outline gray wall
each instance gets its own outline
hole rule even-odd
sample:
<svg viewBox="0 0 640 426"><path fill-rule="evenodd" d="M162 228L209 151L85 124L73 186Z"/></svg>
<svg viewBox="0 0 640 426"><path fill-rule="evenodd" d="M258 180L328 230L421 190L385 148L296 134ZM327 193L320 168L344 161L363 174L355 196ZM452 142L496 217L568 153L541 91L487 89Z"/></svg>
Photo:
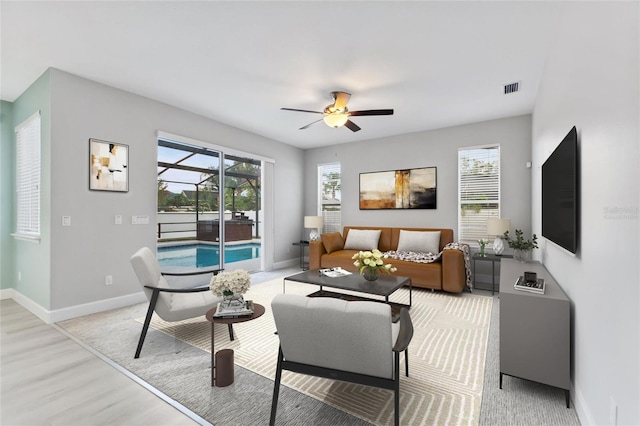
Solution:
<svg viewBox="0 0 640 426"><path fill-rule="evenodd" d="M48 310L56 311L106 300L125 301L127 296L138 294L140 289L128 259L141 246L156 247L155 224L157 188L157 130L163 131L276 159L273 194L269 201L277 207L272 234L266 237L273 239L273 263L295 261L296 254L291 248L291 242L297 239L302 223L302 151L297 148L219 123L174 107L72 75L52 68L46 74L51 90L31 88L14 103L14 119L20 120L30 115L38 104L50 103L50 111L43 111L43 123L51 118L51 127L43 126L43 198L52 200L43 211L43 241L40 245L18 241L12 242L16 250L15 274L22 271L23 281L13 286L22 294ZM90 137L129 145L129 193L88 191L88 141ZM149 215L150 225L131 225L131 215ZM61 227L62 216L71 216L71 227ZM114 215L123 215L123 225L114 225ZM113 286L104 286L106 275L113 275ZM30 251L22 250L21 246L29 247Z"/></svg>
<svg viewBox="0 0 640 426"><path fill-rule="evenodd" d="M639 240L638 210L639 156L639 75L639 2L579 2L566 4L557 38L549 55L533 117L533 230L541 231L541 165L574 124L578 129L581 170L579 253L573 257L548 241L536 253L572 301L572 378L575 389L574 398L582 424L615 424L609 413L617 407L617 425L640 425L640 343Z"/></svg>
<svg viewBox="0 0 640 426"><path fill-rule="evenodd" d="M530 233L531 213L531 170L525 166L531 159L531 115L513 117L441 129L309 150L305 151L305 214L314 214L317 210L317 164L341 161L342 169L342 225L429 227L453 228L457 239L457 162L458 148L498 143L501 147L502 206L501 211L502 217L512 218L512 226ZM437 166L437 210L359 210L359 173L425 167Z"/></svg>

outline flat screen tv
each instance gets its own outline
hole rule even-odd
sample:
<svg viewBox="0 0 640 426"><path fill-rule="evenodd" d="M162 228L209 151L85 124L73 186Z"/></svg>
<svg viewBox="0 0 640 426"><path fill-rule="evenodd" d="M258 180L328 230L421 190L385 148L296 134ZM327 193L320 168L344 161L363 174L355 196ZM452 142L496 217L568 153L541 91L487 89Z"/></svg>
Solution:
<svg viewBox="0 0 640 426"><path fill-rule="evenodd" d="M572 253L576 254L578 246L579 179L578 144L576 127L574 126L544 163L542 167L542 236Z"/></svg>

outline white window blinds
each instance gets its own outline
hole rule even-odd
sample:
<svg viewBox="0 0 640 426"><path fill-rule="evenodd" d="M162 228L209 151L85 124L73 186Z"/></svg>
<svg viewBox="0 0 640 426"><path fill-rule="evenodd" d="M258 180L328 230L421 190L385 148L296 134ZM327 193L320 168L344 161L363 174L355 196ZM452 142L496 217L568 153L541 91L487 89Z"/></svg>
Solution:
<svg viewBox="0 0 640 426"><path fill-rule="evenodd" d="M40 194L41 172L41 125L40 112L38 111L15 128L16 136L16 149L17 157L16 162L17 206L17 221L16 236L40 237Z"/></svg>
<svg viewBox="0 0 640 426"><path fill-rule="evenodd" d="M323 216L324 222L322 233L337 232L341 232L341 164L338 163L318 165L319 185L318 191L320 195L321 212L319 213Z"/></svg>
<svg viewBox="0 0 640 426"><path fill-rule="evenodd" d="M480 238L488 239L486 224L488 217L499 217L500 207L500 146L490 146L462 148L458 150L458 172L459 176L458 207L458 241L465 243L476 243Z"/></svg>

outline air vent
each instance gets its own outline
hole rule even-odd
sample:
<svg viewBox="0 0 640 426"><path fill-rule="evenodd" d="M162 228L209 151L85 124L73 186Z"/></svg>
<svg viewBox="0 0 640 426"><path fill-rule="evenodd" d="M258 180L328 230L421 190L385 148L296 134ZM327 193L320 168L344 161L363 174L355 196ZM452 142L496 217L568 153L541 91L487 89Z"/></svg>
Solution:
<svg viewBox="0 0 640 426"><path fill-rule="evenodd" d="M503 85L504 93L505 95L508 94L516 92L520 91L519 90L519 88L520 82L514 82L512 83L511 83Z"/></svg>

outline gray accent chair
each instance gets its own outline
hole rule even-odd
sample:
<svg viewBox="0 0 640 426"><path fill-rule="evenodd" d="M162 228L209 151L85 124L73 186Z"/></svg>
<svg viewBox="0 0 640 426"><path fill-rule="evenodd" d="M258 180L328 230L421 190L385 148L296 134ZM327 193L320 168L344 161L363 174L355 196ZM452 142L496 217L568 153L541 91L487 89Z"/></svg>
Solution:
<svg viewBox="0 0 640 426"><path fill-rule="evenodd" d="M202 270L182 272L162 272L154 254L148 247L142 247L130 259L134 270L142 287L149 301L149 305L139 341L134 358L139 358L154 310L163 321L172 322L179 321L199 316L204 316L209 309L216 307L223 299L214 295L209 288L211 277L219 273L221 269L209 270ZM230 340L234 340L232 325L229 323L229 330Z"/></svg>
<svg viewBox="0 0 640 426"><path fill-rule="evenodd" d="M407 308L402 308L398 321L393 324L391 307L385 303L362 301L349 302L333 298L313 298L288 294L277 294L271 304L280 344L271 410L270 425L275 423L282 370L387 389L394 391L394 424L399 425L400 352L405 352L405 373L408 377L408 347L413 335L413 326Z"/></svg>

